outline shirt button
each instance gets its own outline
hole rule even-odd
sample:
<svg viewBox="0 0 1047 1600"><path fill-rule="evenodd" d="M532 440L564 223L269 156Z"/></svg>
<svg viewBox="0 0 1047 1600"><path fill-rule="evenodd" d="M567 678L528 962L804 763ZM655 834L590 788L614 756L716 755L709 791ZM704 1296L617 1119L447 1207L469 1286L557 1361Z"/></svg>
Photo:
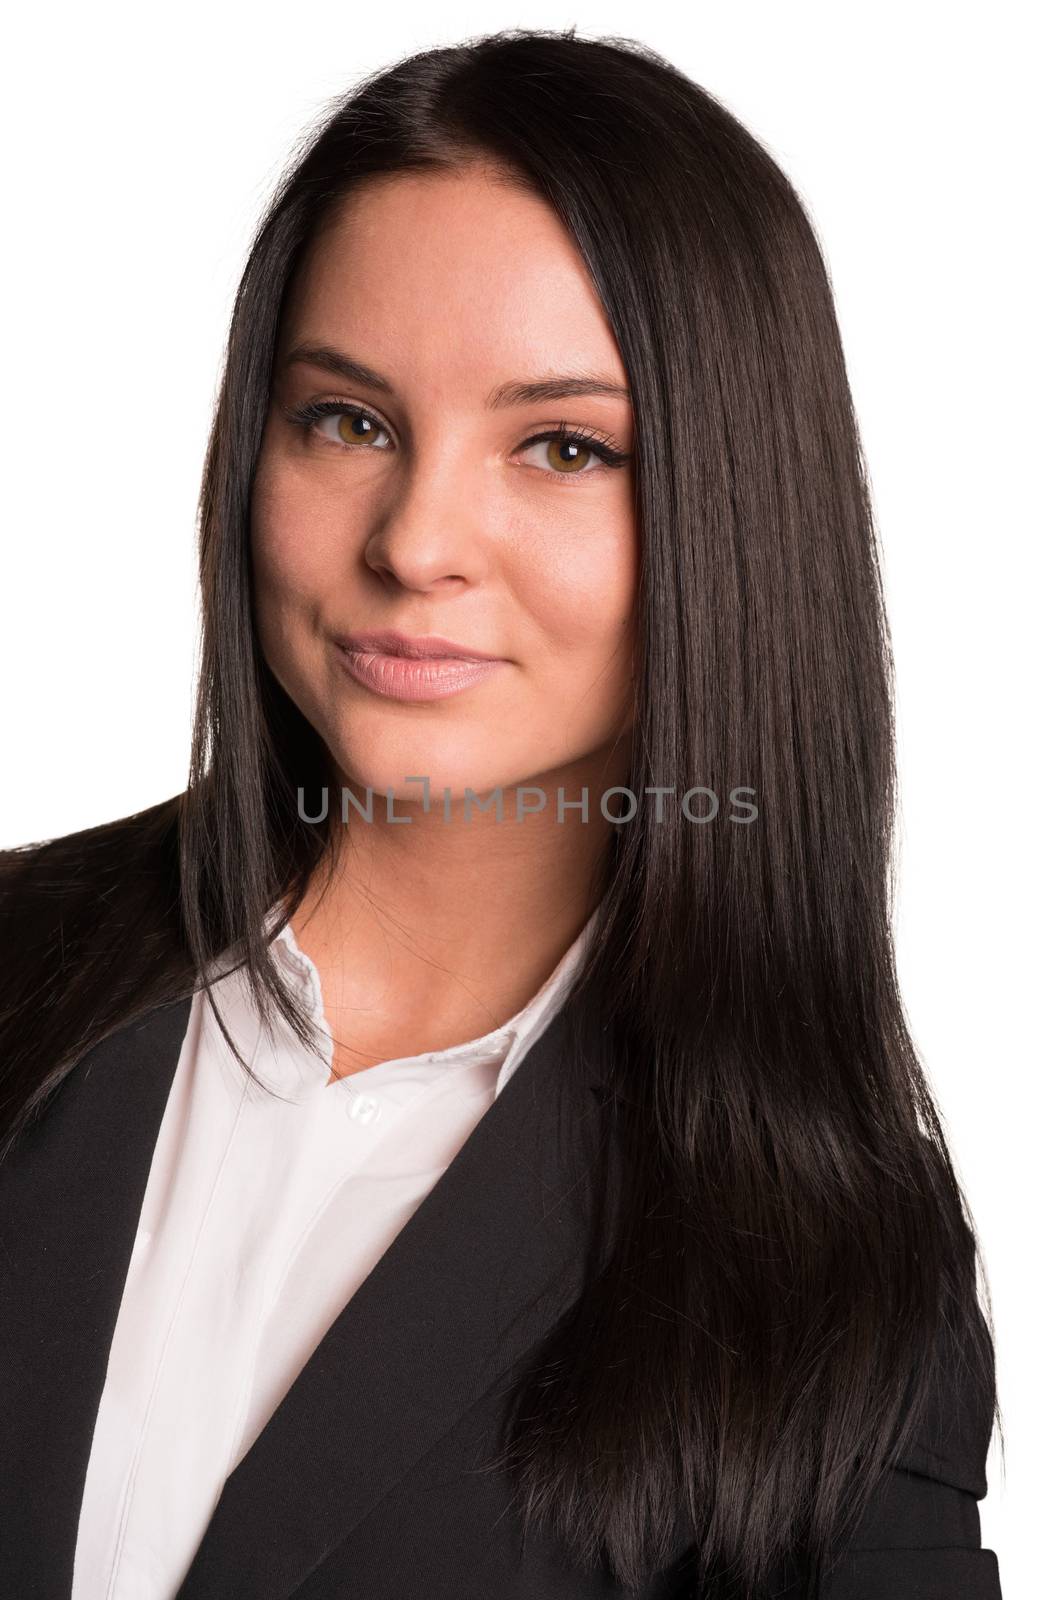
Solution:
<svg viewBox="0 0 1047 1600"><path fill-rule="evenodd" d="M353 1120L363 1123L369 1123L377 1119L381 1112L381 1104L375 1097L368 1095L354 1094L347 1107L347 1115Z"/></svg>

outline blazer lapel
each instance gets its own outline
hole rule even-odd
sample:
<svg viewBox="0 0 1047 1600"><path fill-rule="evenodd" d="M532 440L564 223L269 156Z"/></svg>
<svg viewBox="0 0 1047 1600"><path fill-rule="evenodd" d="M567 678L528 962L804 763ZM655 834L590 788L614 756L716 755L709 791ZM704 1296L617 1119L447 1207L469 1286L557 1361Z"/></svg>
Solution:
<svg viewBox="0 0 1047 1600"><path fill-rule="evenodd" d="M157 1009L102 1041L74 1068L37 1125L27 1131L0 1166L0 1417L7 1470L0 1478L0 1564L7 1594L68 1600L84 1482L112 1338L154 1148L188 1023L190 998Z"/></svg>
<svg viewBox="0 0 1047 1600"><path fill-rule="evenodd" d="M555 1016L451 1163L332 1325L267 1426L228 1480L177 1600L254 1600L262 1592L271 1600L290 1597L311 1572L484 1392L547 1330L580 1288L586 1242L588 1180L600 1146L601 1106L588 1089L570 1091L564 1070L569 1005ZM595 1077L587 1050L586 1077Z"/></svg>
<svg viewBox="0 0 1047 1600"><path fill-rule="evenodd" d="M268 1425L228 1481L179 1594L179 1600L287 1598L370 1509L547 1330L579 1289L590 1220L591 1176L601 1146L602 1114L589 1088L572 1092L564 1073L570 1004L555 1016L452 1162L334 1323ZM66 1600L70 1591L81 1501L98 1405L155 1144L189 1020L189 997L151 1012L94 1047L66 1079L45 1115L0 1165L0 1415L8 1471L0 1477L0 1566L10 1592ZM600 1093L596 1038L586 1048L584 1064Z"/></svg>

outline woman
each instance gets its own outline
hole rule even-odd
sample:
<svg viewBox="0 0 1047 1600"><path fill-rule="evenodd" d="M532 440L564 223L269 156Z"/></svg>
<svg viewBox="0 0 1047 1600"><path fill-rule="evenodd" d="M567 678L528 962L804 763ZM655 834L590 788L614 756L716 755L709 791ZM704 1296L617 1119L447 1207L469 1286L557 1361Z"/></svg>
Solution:
<svg viewBox="0 0 1047 1600"><path fill-rule="evenodd" d="M411 57L359 86L312 137L262 220L238 293L201 499L204 661L187 791L137 816L4 855L3 1462L0 1562L6 1593L120 1600L444 1596L997 1597L1000 1586L977 1520L995 1404L991 1338L978 1302L974 1235L896 991L889 904L893 763L889 659L872 518L827 275L802 204L768 154L714 99L641 45L517 31Z"/></svg>

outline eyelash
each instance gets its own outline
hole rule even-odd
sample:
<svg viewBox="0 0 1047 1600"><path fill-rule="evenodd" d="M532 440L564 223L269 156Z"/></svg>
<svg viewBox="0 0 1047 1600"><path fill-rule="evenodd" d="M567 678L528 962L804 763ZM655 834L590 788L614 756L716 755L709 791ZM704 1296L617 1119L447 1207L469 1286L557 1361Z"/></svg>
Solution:
<svg viewBox="0 0 1047 1600"><path fill-rule="evenodd" d="M574 443L592 451L605 468L616 469L630 460L629 453L618 450L608 438L596 430L569 428L562 421L556 429L542 432L527 439L517 448L522 450L543 442ZM308 402L298 407L287 410L284 414L288 421L310 432L316 422L326 416L340 414L364 416L385 433L391 432L380 418L363 407L338 401L329 400ZM583 469L575 473L549 471L546 476L562 480L576 480L592 474L592 469ZM353 450L355 445L326 440L338 449Z"/></svg>

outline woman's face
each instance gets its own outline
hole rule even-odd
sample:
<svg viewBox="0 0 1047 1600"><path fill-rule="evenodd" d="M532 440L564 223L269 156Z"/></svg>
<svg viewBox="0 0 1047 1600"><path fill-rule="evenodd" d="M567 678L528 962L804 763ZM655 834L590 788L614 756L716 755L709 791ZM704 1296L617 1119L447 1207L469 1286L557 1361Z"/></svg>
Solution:
<svg viewBox="0 0 1047 1600"><path fill-rule="evenodd" d="M270 408L253 488L252 537L256 616L267 665L327 746L343 781L419 800L421 776L455 796L547 780L547 809L556 806L554 774L570 767L573 784L617 771L632 716L631 687L638 555L632 466L603 460L598 445L627 458L634 449L630 400L624 366L576 246L546 203L499 182L495 170L479 163L454 172L373 179L350 198L310 251L281 329ZM381 629L411 638L430 634L495 660L485 665L411 666L352 638ZM578 439L534 441L562 426ZM321 402L328 408L310 420L301 410Z"/></svg>

